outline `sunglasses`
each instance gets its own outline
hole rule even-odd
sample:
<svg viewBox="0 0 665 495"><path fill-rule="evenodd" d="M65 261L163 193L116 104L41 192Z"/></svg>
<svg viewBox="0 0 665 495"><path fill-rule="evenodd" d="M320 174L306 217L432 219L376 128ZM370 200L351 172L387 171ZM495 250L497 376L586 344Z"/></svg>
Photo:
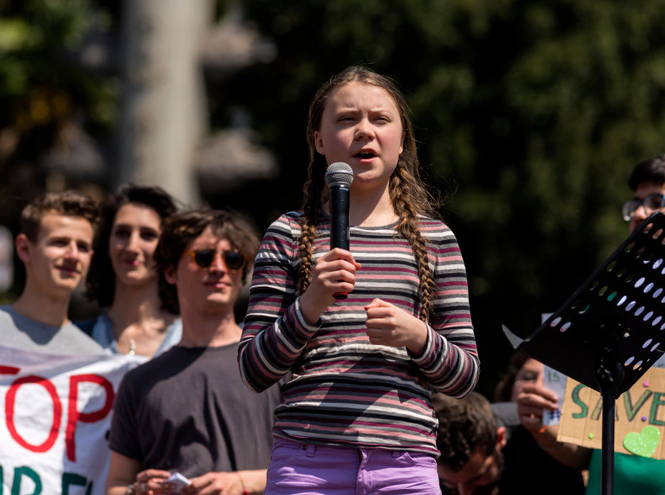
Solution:
<svg viewBox="0 0 665 495"><path fill-rule="evenodd" d="M192 250L185 253L191 255L193 261L201 268L209 268L213 262L217 254L220 254L228 270L235 271L242 269L245 265L246 261L246 257L241 253L233 251L228 251L209 249L202 249L198 250Z"/></svg>

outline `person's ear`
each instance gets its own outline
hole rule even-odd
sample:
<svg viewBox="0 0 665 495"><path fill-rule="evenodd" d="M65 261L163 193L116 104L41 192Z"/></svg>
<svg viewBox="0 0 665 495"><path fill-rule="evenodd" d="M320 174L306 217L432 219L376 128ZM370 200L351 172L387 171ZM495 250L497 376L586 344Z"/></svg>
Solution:
<svg viewBox="0 0 665 495"><path fill-rule="evenodd" d="M324 147L323 141L321 135L318 131L314 131L314 141L316 149L318 153L325 156Z"/></svg>
<svg viewBox="0 0 665 495"><path fill-rule="evenodd" d="M164 275L165 279L169 284L174 285L176 284L177 280L177 274L176 267L173 265L169 265L164 271Z"/></svg>
<svg viewBox="0 0 665 495"><path fill-rule="evenodd" d="M497 429L497 448L500 450L505 446L507 441L506 432L506 428L504 427L500 427L498 428Z"/></svg>
<svg viewBox="0 0 665 495"><path fill-rule="evenodd" d="M17 255L21 261L25 264L29 263L30 259L30 248L32 244L25 234L21 233L16 237L15 242L15 247Z"/></svg>

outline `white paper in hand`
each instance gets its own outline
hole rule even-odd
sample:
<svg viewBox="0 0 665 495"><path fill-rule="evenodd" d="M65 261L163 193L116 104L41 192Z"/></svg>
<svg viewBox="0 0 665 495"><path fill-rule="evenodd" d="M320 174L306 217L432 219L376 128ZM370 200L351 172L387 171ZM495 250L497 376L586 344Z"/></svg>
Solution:
<svg viewBox="0 0 665 495"><path fill-rule="evenodd" d="M191 483L191 481L180 473L176 472L171 475L172 476L166 480L170 483L174 486L174 492L179 493L183 488Z"/></svg>

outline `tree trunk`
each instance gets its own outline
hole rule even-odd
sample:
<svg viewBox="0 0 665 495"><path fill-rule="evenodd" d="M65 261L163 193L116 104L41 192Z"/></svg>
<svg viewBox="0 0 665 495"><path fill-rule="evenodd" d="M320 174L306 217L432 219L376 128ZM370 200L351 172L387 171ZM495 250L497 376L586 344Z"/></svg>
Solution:
<svg viewBox="0 0 665 495"><path fill-rule="evenodd" d="M112 173L111 181L115 187L126 182L148 185L158 185L186 204L194 204L199 198L198 189L191 165L200 139L207 133L207 117L202 70L199 63L199 43L213 19L214 7L212 0L123 0L123 97L121 107L119 155L119 164Z"/></svg>

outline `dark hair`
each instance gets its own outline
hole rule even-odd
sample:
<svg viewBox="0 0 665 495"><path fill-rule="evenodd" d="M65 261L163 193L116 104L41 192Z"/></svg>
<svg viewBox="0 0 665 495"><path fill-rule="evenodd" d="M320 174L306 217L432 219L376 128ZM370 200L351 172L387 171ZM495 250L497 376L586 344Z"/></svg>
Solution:
<svg viewBox="0 0 665 495"><path fill-rule="evenodd" d="M179 313L179 306L176 286L168 283L163 275L164 271L172 267L176 268L188 245L201 235L207 227L211 228L214 235L229 241L233 247L245 256L247 261L243 269L242 282L246 283L249 275L252 271L254 260L258 252L260 242L256 230L247 218L242 214L225 210L214 210L207 208L180 212L167 219L164 223L160 237L154 256L160 272L159 287L159 293L163 306L171 312Z"/></svg>
<svg viewBox="0 0 665 495"><path fill-rule="evenodd" d="M23 209L20 220L20 232L24 234L34 244L37 240L42 219L45 214L52 212L65 216L80 217L90 222L93 227L95 226L98 218L98 208L96 202L91 198L76 191L71 190L60 193L46 193L36 198Z"/></svg>
<svg viewBox="0 0 665 495"><path fill-rule="evenodd" d="M390 179L389 190L393 207L399 218L397 230L411 245L418 268L422 304L421 319L427 320L432 310L432 298L434 283L428 261L427 248L418 227L418 215L437 217L436 202L426 189L420 179L419 162L417 156L417 146L409 116L409 110L405 98L395 82L390 78L376 73L369 69L358 66L352 66L334 76L318 90L310 106L307 133L307 140L310 152L310 159L308 167L308 178L304 186L303 216L301 223L302 232L299 249L301 261L299 271L300 291L304 292L308 287L314 262L312 251L312 247L316 234L316 223L321 213L322 205L327 199L329 194L325 185L326 159L316 150L315 133L320 129L322 117L329 97L336 88L354 82L372 85L384 89L393 99L399 111L404 135L403 150L399 158L397 166Z"/></svg>
<svg viewBox="0 0 665 495"><path fill-rule="evenodd" d="M435 391L432 395L432 402L439 422L437 438L437 447L441 454L437 461L454 471L459 471L465 466L476 449L480 449L481 453L485 456L493 455L496 451L498 425L488 400L477 392L472 392L463 399L451 398Z"/></svg>
<svg viewBox="0 0 665 495"><path fill-rule="evenodd" d="M629 178L629 186L634 192L641 183L650 183L658 185L665 184L665 154L663 154L654 158L642 161L635 166Z"/></svg>
<svg viewBox="0 0 665 495"><path fill-rule="evenodd" d="M162 221L174 213L177 209L172 197L160 187L139 186L131 184L125 184L120 187L116 193L109 194L100 205L100 225L93 244L94 252L86 280L86 296L89 300L97 302L100 307L110 307L114 301L116 277L109 254L109 243L117 213L122 206L133 203L149 207L159 215Z"/></svg>
<svg viewBox="0 0 665 495"><path fill-rule="evenodd" d="M515 381L518 374L524 365L532 357L523 351L515 351L510 360L507 372L500 380L495 389L494 398L494 402L510 402Z"/></svg>

